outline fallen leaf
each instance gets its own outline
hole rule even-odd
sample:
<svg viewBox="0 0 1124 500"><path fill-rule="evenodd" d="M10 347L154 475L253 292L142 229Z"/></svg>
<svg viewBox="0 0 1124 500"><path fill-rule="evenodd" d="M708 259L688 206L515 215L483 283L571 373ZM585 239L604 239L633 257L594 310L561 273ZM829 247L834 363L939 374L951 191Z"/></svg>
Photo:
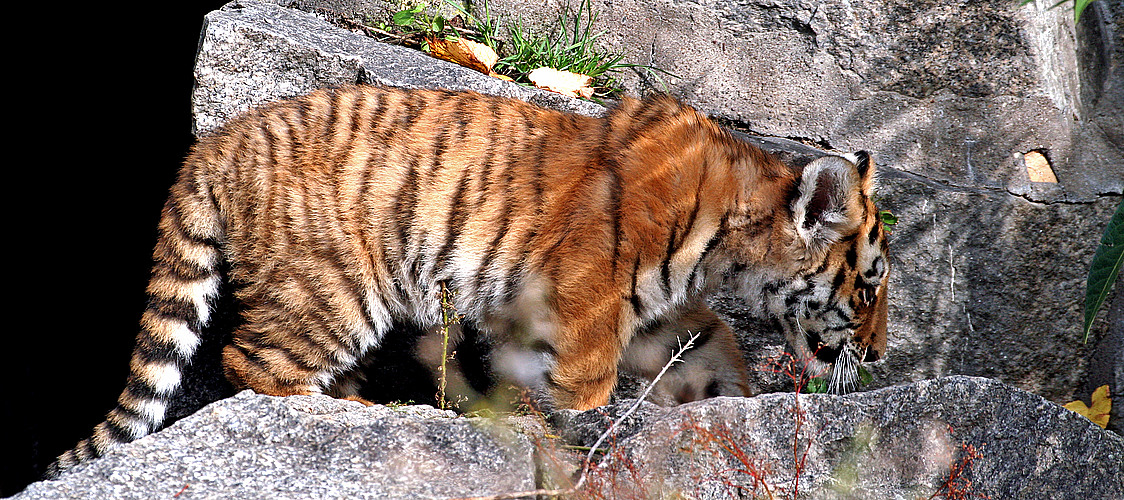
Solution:
<svg viewBox="0 0 1124 500"><path fill-rule="evenodd" d="M497 76L492 70L498 60L498 56L495 51L486 45L463 38L458 38L454 40L433 38L426 39L431 54L435 57L455 63L478 71L482 73Z"/></svg>
<svg viewBox="0 0 1124 500"><path fill-rule="evenodd" d="M1043 153L1039 151L1030 151L1023 155L1024 162L1029 178L1033 182L1058 183L1057 179L1049 161Z"/></svg>
<svg viewBox="0 0 1124 500"><path fill-rule="evenodd" d="M593 90L590 86L592 78L586 75L557 70L552 68L542 67L532 71L526 76L536 87L574 97L590 98L593 94Z"/></svg>
<svg viewBox="0 0 1124 500"><path fill-rule="evenodd" d="M1109 396L1109 385L1102 385L1094 391L1091 398L1092 406L1090 407L1080 400L1071 402L1064 405L1065 408L1078 413L1084 416L1102 428L1106 427L1109 419L1111 408L1111 399Z"/></svg>

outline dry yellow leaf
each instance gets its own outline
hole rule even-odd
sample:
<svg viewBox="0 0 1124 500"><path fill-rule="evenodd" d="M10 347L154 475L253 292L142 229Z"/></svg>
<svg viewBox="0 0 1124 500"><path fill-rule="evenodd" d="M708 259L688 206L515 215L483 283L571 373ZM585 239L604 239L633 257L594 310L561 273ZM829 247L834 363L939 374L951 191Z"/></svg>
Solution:
<svg viewBox="0 0 1124 500"><path fill-rule="evenodd" d="M427 43L432 55L440 59L447 60L492 76L498 76L492 70L498 59L498 55L491 48L486 45L463 38L453 40L432 38L427 38Z"/></svg>
<svg viewBox="0 0 1124 500"><path fill-rule="evenodd" d="M593 90L590 86L592 82L592 77L585 75L543 67L533 70L528 74L528 78L536 87L574 97L590 98L593 94Z"/></svg>
<svg viewBox="0 0 1124 500"><path fill-rule="evenodd" d="M1102 428L1106 427L1109 419L1111 408L1111 399L1109 396L1109 385L1102 385L1094 391L1091 398L1092 406L1090 407L1080 400L1071 402L1064 405L1065 408L1078 413L1084 416Z"/></svg>
<svg viewBox="0 0 1124 500"><path fill-rule="evenodd" d="M1058 183L1056 177L1048 160L1042 152L1038 151L1031 151L1023 154L1024 163L1029 177L1032 182Z"/></svg>

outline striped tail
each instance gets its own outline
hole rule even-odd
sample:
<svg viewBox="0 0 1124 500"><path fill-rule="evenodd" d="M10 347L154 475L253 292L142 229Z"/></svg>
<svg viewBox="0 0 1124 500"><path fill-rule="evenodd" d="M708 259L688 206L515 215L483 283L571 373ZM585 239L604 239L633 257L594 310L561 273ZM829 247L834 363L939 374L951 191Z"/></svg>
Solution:
<svg viewBox="0 0 1124 500"><path fill-rule="evenodd" d="M126 386L118 399L118 404L94 430L93 435L58 457L46 470L45 478L53 478L72 466L102 455L116 446L136 440L161 428L164 422L166 408L179 391L184 366L190 363L201 340L201 333L208 323L220 289L221 233L217 210L209 197L198 193L198 184L184 180L191 178L186 167L182 179L174 186L162 212L157 243L153 255L154 265L147 289L148 303L140 323L140 329L133 352Z"/></svg>

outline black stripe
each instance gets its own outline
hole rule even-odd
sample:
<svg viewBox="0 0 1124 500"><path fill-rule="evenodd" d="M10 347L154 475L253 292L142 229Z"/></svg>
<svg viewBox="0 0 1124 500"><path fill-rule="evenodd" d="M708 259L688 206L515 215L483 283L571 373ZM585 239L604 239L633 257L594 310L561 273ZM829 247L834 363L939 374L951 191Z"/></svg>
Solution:
<svg viewBox="0 0 1124 500"><path fill-rule="evenodd" d="M632 144L646 133L658 122L663 123L669 121L681 112L682 108L676 109L675 112L668 114L664 108L656 106L657 100L651 98L643 100L640 104L640 108L636 110L630 120L630 126L617 143L617 147L622 151L628 149Z"/></svg>
<svg viewBox="0 0 1124 500"><path fill-rule="evenodd" d="M417 169L419 160L414 156L408 165L405 179L394 197L395 201L395 221L401 252L400 256L403 260L410 254L409 250L410 234L414 221L417 202L418 177Z"/></svg>
<svg viewBox="0 0 1124 500"><path fill-rule="evenodd" d="M492 184L491 178L492 163L494 159L496 138L498 131L500 117L496 115L494 109L485 141L485 155L480 166L480 182L478 186L478 195L475 206L478 212L480 210L486 199Z"/></svg>
<svg viewBox="0 0 1124 500"><path fill-rule="evenodd" d="M637 288L638 272L640 261L640 257L638 253L635 261L632 273L630 301L635 315L639 318L641 315L643 309L640 297L638 295Z"/></svg>
<svg viewBox="0 0 1124 500"><path fill-rule="evenodd" d="M173 234L179 235L183 239L193 243L215 247L219 243L212 237L201 237L190 234L184 224L182 211L177 198L170 195L165 204L165 210L164 215L170 218L171 226L177 231ZM193 185L192 192L199 193L198 187Z"/></svg>
<svg viewBox="0 0 1124 500"><path fill-rule="evenodd" d="M129 396L137 400L164 400L167 395L158 395L153 387L149 386L145 381L136 374L131 373L128 377L125 389Z"/></svg>
<svg viewBox="0 0 1124 500"><path fill-rule="evenodd" d="M807 293L814 288L806 282L805 282L803 287L797 290L793 290L789 292L789 294L785 299L785 304L786 308L790 308L796 304L802 296L809 294Z"/></svg>
<svg viewBox="0 0 1124 500"><path fill-rule="evenodd" d="M669 236L668 244L666 248L664 257L661 263L661 282L660 280L661 289L666 297L670 299L671 295L670 274L670 260L675 250L675 231L672 229Z"/></svg>
<svg viewBox="0 0 1124 500"><path fill-rule="evenodd" d="M622 180L617 170L617 166L614 162L609 165L608 173L611 177L609 207L613 239L613 243L611 265L611 276L615 279L617 274L618 262L620 255L621 231L621 216Z"/></svg>
<svg viewBox="0 0 1124 500"><path fill-rule="evenodd" d="M147 300L146 309L162 316L181 320L193 327L200 324L197 308L194 303L189 301L173 298L162 297L149 294Z"/></svg>
<svg viewBox="0 0 1124 500"><path fill-rule="evenodd" d="M342 150L338 156L332 159L334 163L334 177L335 181L332 192L336 215L332 222L338 226L342 223L340 199L340 191L344 184L343 180L347 175L348 162L359 142L355 140L356 135L359 130L360 121L359 117L366 101L366 94L361 92L357 93L352 92L354 98L348 111L349 126L347 132L347 136L344 140Z"/></svg>
<svg viewBox="0 0 1124 500"><path fill-rule="evenodd" d="M846 278L846 270L840 268L833 279L832 286L832 290L833 296L836 291L840 289Z"/></svg>
<svg viewBox="0 0 1124 500"><path fill-rule="evenodd" d="M245 160L247 149L246 133L239 133L236 146L231 151L231 168L227 171L222 173L223 182L227 188L224 198L227 204L225 208L231 213L239 214L240 220L247 221L254 221L252 210L245 204L241 204L241 198L232 196L228 193L235 190L237 186L242 186L246 185L241 177L247 169L241 168ZM242 232L239 236L242 241L253 241L249 238L250 224L241 224Z"/></svg>
<svg viewBox="0 0 1124 500"><path fill-rule="evenodd" d="M681 242L686 240L688 235L693 231L701 203L702 191L704 179L707 174L708 166L707 168L708 162L704 162L703 167L703 171L700 175L699 183L696 189L694 203L691 211L689 214L686 227L680 240Z"/></svg>
<svg viewBox="0 0 1124 500"><path fill-rule="evenodd" d="M335 131L341 110L341 92L334 88L325 89L325 93L329 100L329 107L327 119L322 137L326 146L330 146L334 141ZM329 154L335 153L329 150Z"/></svg>
<svg viewBox="0 0 1124 500"><path fill-rule="evenodd" d="M827 270L827 269L831 263L831 259L825 257L821 263L815 270L810 273L805 274L800 277L805 279L809 279L822 273Z"/></svg>
<svg viewBox="0 0 1124 500"><path fill-rule="evenodd" d="M467 135L471 121L472 114L466 111L471 101L466 94L458 94L455 117L457 125L457 143L461 142Z"/></svg>
<svg viewBox="0 0 1124 500"><path fill-rule="evenodd" d="M169 237L165 236L158 241L155 247L155 263L154 267L181 282L194 282L202 280L213 274L211 270L192 261L185 260L175 246L169 243Z"/></svg>
<svg viewBox="0 0 1124 500"><path fill-rule="evenodd" d="M725 233L721 227L707 242L701 255L700 260L714 250L723 240L725 236Z"/></svg>
<svg viewBox="0 0 1124 500"><path fill-rule="evenodd" d="M436 174L438 169L444 166L442 159L449 145L450 139L450 134L448 122L443 121L432 145L432 156L433 160L429 169L428 174L431 181Z"/></svg>
<svg viewBox="0 0 1124 500"><path fill-rule="evenodd" d="M819 316L826 321L827 315L830 313L834 313L839 321L850 324L852 318L848 315L841 309L836 304L832 303L830 306L825 309L823 314Z"/></svg>
<svg viewBox="0 0 1124 500"><path fill-rule="evenodd" d="M877 241L879 234L879 230L881 226L881 221L876 221L872 226L870 231L868 233L868 242L871 246Z"/></svg>
<svg viewBox="0 0 1124 500"><path fill-rule="evenodd" d="M499 227L486 252L476 276L475 289L476 293L481 293L484 285L484 280L488 270L499 251L502 241L509 229L511 216L511 208L512 202L511 189L505 189L506 193L505 201L502 207L500 223Z"/></svg>
<svg viewBox="0 0 1124 500"><path fill-rule="evenodd" d="M124 420L121 414L122 408L119 406L112 410L105 421L107 431L111 440L120 443L126 443L130 442L134 439L131 434L123 427L118 424L115 420Z"/></svg>
<svg viewBox="0 0 1124 500"><path fill-rule="evenodd" d="M699 275L699 271L703 268L703 258L701 257L695 264L692 268L685 282L688 287L692 287L696 279ZM703 276L705 281L705 270Z"/></svg>
<svg viewBox="0 0 1124 500"><path fill-rule="evenodd" d="M348 267L343 256L344 251L334 245L328 248L318 248L315 253L321 259L328 262L334 270L333 274L345 282L346 286L333 288L332 292L348 294L353 302L359 304L361 316L369 326L375 323L369 312L369 305L366 294L362 293L365 287L361 278L356 276ZM340 339L341 343L347 344L346 339ZM332 293L326 291L322 293Z"/></svg>
<svg viewBox="0 0 1124 500"><path fill-rule="evenodd" d="M530 349L544 353L545 353L557 359L558 355L556 348L548 342L540 339L534 339L528 346Z"/></svg>
<svg viewBox="0 0 1124 500"><path fill-rule="evenodd" d="M883 265L883 260L882 256L876 256L872 261L871 268L864 272L864 276L869 279L869 278L873 278L879 274L880 274L882 265Z"/></svg>
<svg viewBox="0 0 1124 500"><path fill-rule="evenodd" d="M385 142L388 138L393 136L394 132L393 127L389 126L379 126L383 121L389 109L387 102L388 96L388 92L379 92L377 98L377 103L373 113L370 115L370 122L372 129L380 132L379 137Z"/></svg>
<svg viewBox="0 0 1124 500"><path fill-rule="evenodd" d="M468 216L466 208L466 194L469 181L468 177L469 169L463 169L459 180L448 215L446 226L448 230L444 243L436 256L435 266L440 266L442 276L450 272L448 260L456 241L463 232Z"/></svg>
<svg viewBox="0 0 1124 500"><path fill-rule="evenodd" d="M278 113L280 119L285 125L285 138L270 127L265 127L269 138L270 145L269 164L263 167L266 177L264 184L264 191L261 195L264 204L263 211L268 214L273 214L279 198L284 195L277 192L282 190L275 190L278 166L286 163L281 158L282 151L290 152L290 158L295 156L295 143L296 143L293 118L289 113ZM278 231L275 226L278 222L273 217L269 217L267 230L274 232Z"/></svg>
<svg viewBox="0 0 1124 500"><path fill-rule="evenodd" d="M505 304L513 302L516 294L520 288L519 286L526 274L526 262L530 249L528 245L524 250L519 261L510 269L505 278L505 292L502 297L501 303Z"/></svg>
<svg viewBox="0 0 1124 500"><path fill-rule="evenodd" d="M775 294L779 292L784 285L784 281L778 280L769 282L763 285L763 292L770 294Z"/></svg>
<svg viewBox="0 0 1124 500"><path fill-rule="evenodd" d="M285 338L305 340L310 344L323 350L336 348L336 346L329 346L314 343L312 339L313 334L318 333L326 338L330 338L341 347L346 348L347 343L332 333L328 325L337 324L338 320L343 314L327 299L326 292L321 287L330 287L334 290L331 283L319 283L313 282L309 273L298 272L287 275L287 279L283 280L294 283L300 287L305 297L314 302L314 306L305 312L305 317L312 321L310 328L318 328L316 332L306 331L301 335L292 335ZM299 323L292 320L292 313L282 309L274 313L273 319L278 323L272 328L293 330ZM286 349L286 346L278 344L279 348Z"/></svg>
<svg viewBox="0 0 1124 500"><path fill-rule="evenodd" d="M283 354L288 363L305 371L314 372L321 371L324 367L311 364L311 361L295 352L289 347L294 341L299 341L312 348L305 350L311 353L328 353L327 347L313 341L312 332L306 331L299 335L289 335L284 337L284 345L273 342L267 337L263 335L259 335L256 340L257 350L266 350ZM268 368L268 363L262 358L258 357L254 364L259 364L267 374L275 374L277 370ZM285 322L284 318L273 318L274 321L284 325L292 323ZM241 349L248 354L249 349Z"/></svg>
<svg viewBox="0 0 1124 500"><path fill-rule="evenodd" d="M408 131L418 124L418 119L426 108L427 104L421 93L414 92L407 94L407 100L404 113L399 117L396 129L400 131Z"/></svg>
<svg viewBox="0 0 1124 500"><path fill-rule="evenodd" d="M532 249L531 243L537 233L538 219L543 212L542 203L541 164L543 160L546 134L539 132L535 156L529 166L534 169L531 181L535 195L532 201L535 213L535 217L527 227L515 248L520 250L519 260L513 265L508 267L502 282L504 286L501 303L508 303L513 301L519 287L519 283L525 273L526 263ZM505 196L507 207L516 204L517 200L523 201L520 205L520 217L532 217L524 210L526 206L522 196L515 197L515 174L516 160L524 158L528 141L519 141L523 154L514 154L516 144L513 138L509 155L508 172L506 177L507 187ZM519 108L523 119L523 127L527 134L533 135L538 131L534 117L527 108Z"/></svg>
<svg viewBox="0 0 1124 500"><path fill-rule="evenodd" d="M306 97L299 100L299 104L297 108L299 121L305 131L306 139L316 135L314 132L310 131L311 127L309 120L313 119L317 116L312 108L312 103L310 98Z"/></svg>
<svg viewBox="0 0 1124 500"><path fill-rule="evenodd" d="M187 359L180 353L174 344L169 344L158 340L150 333L143 330L137 339L134 354L144 365L153 364L170 365L180 366L186 363Z"/></svg>
<svg viewBox="0 0 1124 500"><path fill-rule="evenodd" d="M367 202L371 178L376 171L381 175L385 169L385 161L387 154L387 148L385 143L389 135L389 127L379 127L388 110L387 101L387 92L379 92L377 96L377 104L370 117L370 129L378 133L368 134L367 142L377 154L373 154L369 157L360 177L360 185L357 198L361 207L361 216L363 221L369 221L376 220L372 211L374 204ZM358 232L363 249L368 250L367 255L372 272L377 272L378 267L374 261L370 251L371 245L367 230L368 224L361 224Z"/></svg>
<svg viewBox="0 0 1124 500"><path fill-rule="evenodd" d="M92 439L84 439L76 446L75 450L82 450L77 452L85 457L92 458L100 457L101 454L94 445Z"/></svg>
<svg viewBox="0 0 1124 500"><path fill-rule="evenodd" d="M544 132L539 134L538 140L535 147L535 156L532 165L533 170L532 185L534 192L534 199L535 215L540 216L545 212L543 207L545 187L544 184L544 172L546 152L551 139L550 135Z"/></svg>
<svg viewBox="0 0 1124 500"><path fill-rule="evenodd" d="M855 165L858 173L861 178L866 177L870 166L870 154L866 151L859 151L855 153L857 161Z"/></svg>
<svg viewBox="0 0 1124 500"><path fill-rule="evenodd" d="M612 139L612 115L608 119L602 120L600 133L602 145L598 147L594 155L595 164L602 166L602 171L609 176L608 180L610 189L607 211L611 221L612 243L611 270L611 277L616 277L619 263L621 235L621 204L623 184L619 171L619 167L615 156L620 153L619 149L610 149L605 143Z"/></svg>
<svg viewBox="0 0 1124 500"><path fill-rule="evenodd" d="M848 269L855 269L857 266L857 245L851 244L848 248L845 255L845 261Z"/></svg>
<svg viewBox="0 0 1124 500"><path fill-rule="evenodd" d="M568 232L563 232L553 244L543 253L544 257L544 261L550 262L551 258L567 239ZM556 278L559 270L559 267L562 263L556 260L548 271L548 277L552 278Z"/></svg>
<svg viewBox="0 0 1124 500"><path fill-rule="evenodd" d="M117 414L119 418L132 421L133 420L139 421L148 424L150 423L149 419L142 416L135 410L119 403L111 412Z"/></svg>
<svg viewBox="0 0 1124 500"><path fill-rule="evenodd" d="M232 346L242 354L244 358L256 366L261 371L268 374L270 372L265 361L256 351L252 351L245 346L238 342L232 342L228 345ZM260 333L256 332L245 332L250 333L255 337L260 338Z"/></svg>
<svg viewBox="0 0 1124 500"><path fill-rule="evenodd" d="M347 144L353 144L357 135L361 132L360 126L362 121L359 116L365 111L368 96L368 92L354 92L356 98L353 102L349 119L351 120Z"/></svg>

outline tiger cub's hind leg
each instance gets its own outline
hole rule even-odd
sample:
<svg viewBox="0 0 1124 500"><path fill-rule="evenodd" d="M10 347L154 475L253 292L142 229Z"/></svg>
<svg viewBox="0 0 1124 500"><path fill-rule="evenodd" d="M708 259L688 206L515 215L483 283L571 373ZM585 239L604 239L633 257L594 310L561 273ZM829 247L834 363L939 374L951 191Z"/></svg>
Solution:
<svg viewBox="0 0 1124 500"><path fill-rule="evenodd" d="M693 335L698 334L692 347L683 353L681 362L670 367L657 384L656 389L660 395L679 404L716 396L749 396L746 365L737 340L729 326L708 307L701 297L684 305L679 314L674 314L637 332L623 355L621 370L652 380L674 355Z"/></svg>
<svg viewBox="0 0 1124 500"><path fill-rule="evenodd" d="M245 324L234 331L232 342L223 349L223 364L225 376L238 389L251 389L259 393L277 396L321 394L368 403L358 396L358 389L362 382L362 375L357 370L362 363L365 354L352 346L358 345L351 333L336 325L322 323L311 319L312 312L299 313L279 307L257 307L244 311Z"/></svg>

